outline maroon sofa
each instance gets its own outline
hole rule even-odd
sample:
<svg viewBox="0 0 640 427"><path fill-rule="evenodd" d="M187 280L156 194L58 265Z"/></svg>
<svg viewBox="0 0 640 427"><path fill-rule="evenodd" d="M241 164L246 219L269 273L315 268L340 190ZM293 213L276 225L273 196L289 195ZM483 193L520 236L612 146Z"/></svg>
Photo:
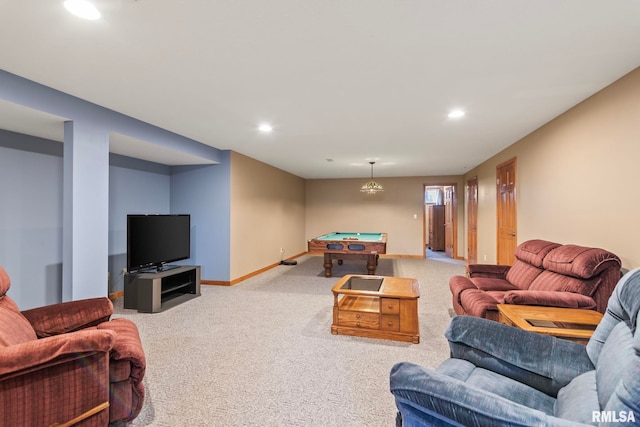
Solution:
<svg viewBox="0 0 640 427"><path fill-rule="evenodd" d="M136 325L128 319L110 319L114 307L108 298L95 298L61 303L20 312L14 301L6 294L10 287L10 278L0 265L0 426L46 426L70 423L76 426L107 426L110 422L133 420L141 410L144 399L143 379L147 365Z"/></svg>
<svg viewBox="0 0 640 427"><path fill-rule="evenodd" d="M515 250L515 261L513 266L473 264L467 266L467 277L458 275L451 278L449 283L454 311L461 315L470 315L498 321L497 304L510 304L533 305L591 309L604 313L609 298L621 274L621 261L617 256L603 249L560 244L542 240L530 240L522 243Z"/></svg>

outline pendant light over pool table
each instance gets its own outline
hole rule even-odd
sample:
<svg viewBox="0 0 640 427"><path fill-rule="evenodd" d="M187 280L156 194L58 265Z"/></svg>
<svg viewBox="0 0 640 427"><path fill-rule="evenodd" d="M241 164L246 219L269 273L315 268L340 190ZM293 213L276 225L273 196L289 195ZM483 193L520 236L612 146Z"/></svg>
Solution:
<svg viewBox="0 0 640 427"><path fill-rule="evenodd" d="M383 187L381 185L374 181L373 176L373 166L376 162L370 161L371 169L371 180L362 186L360 190L362 192L373 194L384 191Z"/></svg>

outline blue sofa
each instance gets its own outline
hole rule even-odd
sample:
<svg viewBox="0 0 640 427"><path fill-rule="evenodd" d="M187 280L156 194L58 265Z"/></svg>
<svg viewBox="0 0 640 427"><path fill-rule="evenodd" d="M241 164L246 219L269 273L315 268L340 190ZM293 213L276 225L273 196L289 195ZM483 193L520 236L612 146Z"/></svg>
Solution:
<svg viewBox="0 0 640 427"><path fill-rule="evenodd" d="M467 316L454 316L445 334L450 344L451 356L434 371L409 362L398 363L391 369L390 386L399 412L396 420L397 426L513 426L640 425L640 334L635 333L639 325L638 314L640 307L640 269L635 269L624 275L617 284L609 300L605 315L586 346L550 336L528 332L482 318Z"/></svg>

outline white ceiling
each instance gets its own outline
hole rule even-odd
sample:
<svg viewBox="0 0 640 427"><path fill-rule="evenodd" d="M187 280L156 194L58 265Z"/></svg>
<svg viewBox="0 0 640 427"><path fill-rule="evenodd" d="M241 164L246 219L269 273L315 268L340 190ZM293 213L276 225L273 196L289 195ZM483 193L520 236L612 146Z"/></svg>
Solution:
<svg viewBox="0 0 640 427"><path fill-rule="evenodd" d="M462 174L640 65L640 0L232 0L94 0L104 16L98 21L83 21L67 13L60 0L0 1L0 68L217 148L234 150L304 178L368 177L370 160L376 160L375 177ZM0 101L0 127L61 141L63 120ZM148 159L147 143L112 134L111 151L168 164L199 162L191 157L177 159L174 152ZM260 121L272 122L275 132L266 136L255 131ZM446 118L451 108L464 108L468 114L458 121Z"/></svg>

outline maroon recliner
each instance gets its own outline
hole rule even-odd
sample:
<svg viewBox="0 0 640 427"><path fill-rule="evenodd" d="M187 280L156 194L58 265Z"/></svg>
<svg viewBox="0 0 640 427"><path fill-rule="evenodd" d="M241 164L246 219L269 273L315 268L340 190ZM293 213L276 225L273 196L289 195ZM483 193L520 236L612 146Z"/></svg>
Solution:
<svg viewBox="0 0 640 427"><path fill-rule="evenodd" d="M144 399L144 387L142 383L146 366L145 357L137 327L128 319L110 319L114 307L108 298L97 298L61 303L20 312L14 301L6 294L10 287L10 280L5 270L0 266L0 424L10 426L46 426L69 423L80 426L105 426L111 422L132 420L140 413Z"/></svg>
<svg viewBox="0 0 640 427"><path fill-rule="evenodd" d="M560 244L542 240L532 240L521 243L515 250L515 261L513 266L473 264L467 266L467 276L453 276L449 282L454 310L457 314L488 318L492 320L498 320L497 304L510 304L533 305L591 309L604 313L609 298L621 275L621 261L615 254L602 249Z"/></svg>

